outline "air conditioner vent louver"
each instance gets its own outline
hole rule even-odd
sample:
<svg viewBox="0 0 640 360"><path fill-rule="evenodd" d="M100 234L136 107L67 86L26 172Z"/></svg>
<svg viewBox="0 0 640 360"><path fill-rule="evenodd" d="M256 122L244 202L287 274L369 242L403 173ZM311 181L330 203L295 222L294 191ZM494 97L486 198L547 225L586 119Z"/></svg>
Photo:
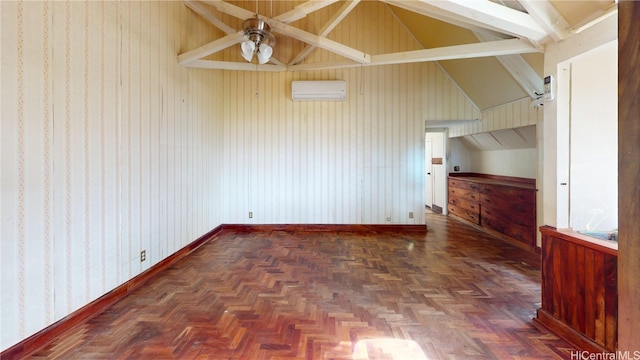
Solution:
<svg viewBox="0 0 640 360"><path fill-rule="evenodd" d="M338 81L292 81L292 99L295 101L346 101L346 81L336 80Z"/></svg>

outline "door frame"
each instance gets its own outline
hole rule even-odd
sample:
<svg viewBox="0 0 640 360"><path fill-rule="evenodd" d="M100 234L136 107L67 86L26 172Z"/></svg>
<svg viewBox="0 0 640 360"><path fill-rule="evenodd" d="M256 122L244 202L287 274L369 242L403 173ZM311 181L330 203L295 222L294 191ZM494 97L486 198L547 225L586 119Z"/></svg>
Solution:
<svg viewBox="0 0 640 360"><path fill-rule="evenodd" d="M441 183L439 185L436 177L436 172L433 165L431 170L433 183L432 209L435 200L439 198L443 199L441 209L442 207L442 214L446 216L448 212L446 204L448 203L447 178L449 170L448 169L449 148L448 139L448 128L441 128L427 127L425 123L425 143L429 134L440 134L442 141L442 156L437 156L433 157L431 163L433 163L433 159L437 159L442 162L442 173L443 178ZM425 159L425 177L426 175L426 167L427 162ZM434 204L439 207L439 204Z"/></svg>
<svg viewBox="0 0 640 360"><path fill-rule="evenodd" d="M426 183L425 189L426 193L425 200L425 206L431 209L433 205L434 191L434 179L432 173L433 172L432 165L432 155L433 151L432 146L432 139L427 137L425 133L425 185Z"/></svg>

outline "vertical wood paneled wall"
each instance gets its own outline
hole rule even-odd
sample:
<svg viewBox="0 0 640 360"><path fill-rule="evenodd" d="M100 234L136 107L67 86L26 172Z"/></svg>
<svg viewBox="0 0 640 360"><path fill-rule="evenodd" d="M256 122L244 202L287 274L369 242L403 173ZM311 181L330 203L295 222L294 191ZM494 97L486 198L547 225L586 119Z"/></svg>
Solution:
<svg viewBox="0 0 640 360"><path fill-rule="evenodd" d="M531 125L536 125L542 120L543 114L542 108L532 106L531 99L526 98L521 100L510 103L486 110L481 112L481 121L471 123L466 125L462 125L451 127L449 131L449 137L456 137L505 129L516 128Z"/></svg>
<svg viewBox="0 0 640 360"><path fill-rule="evenodd" d="M220 213L221 124L214 121L216 89L211 86L217 75L210 72L184 69L176 65L175 57L183 43L181 36L190 20L192 29L206 30L206 26L195 21L180 2L6 2L1 3L2 27L2 176L1 220L2 292L2 350L65 316L128 280L219 224ZM140 262L140 250L146 250L147 261Z"/></svg>
<svg viewBox="0 0 640 360"><path fill-rule="evenodd" d="M225 152L222 173L226 174L223 197L226 207L222 222L259 223L333 223L382 224L387 223L424 224L424 118L441 116L432 113L431 91L425 85L442 75L434 64L416 64L338 71L328 78L345 80L348 85L348 100L344 102L293 102L290 97L291 80L308 79L308 74L288 73L276 74L224 72L222 83L230 97L219 105L223 113ZM466 108L443 111L466 114ZM414 212L414 219L409 218L409 212Z"/></svg>
<svg viewBox="0 0 640 360"><path fill-rule="evenodd" d="M1 348L5 349L117 287L221 223L424 223L424 119L478 118L478 111L438 67L430 63L304 73L259 73L186 69L176 65L176 55L219 37L215 30L179 2L4 2L0 2L2 22L2 62L1 223L2 249ZM343 42L374 15L388 25L375 31L393 30L373 42L374 36L359 36L351 46L381 53L412 41L381 3L368 4L353 12L357 23L334 31L331 36ZM290 82L299 79L346 79L349 93L347 102L291 102ZM140 250L146 250L147 261L140 263Z"/></svg>
<svg viewBox="0 0 640 360"><path fill-rule="evenodd" d="M424 224L424 120L429 119L479 118L479 111L435 63L414 64L307 72L267 73L223 71L219 89L228 95L218 99L224 125L224 191L223 196L225 207L222 222L259 223L291 223ZM370 53L383 53L417 48L417 44L382 2L363 2L329 35L333 39ZM349 99L345 102L292 102L291 97L292 80L346 80ZM310 57L312 62L332 60L335 56L318 48ZM326 11L313 19L319 24L328 22L333 13ZM386 26L370 27L371 18ZM415 218L408 218L411 211Z"/></svg>
<svg viewBox="0 0 640 360"><path fill-rule="evenodd" d="M618 302L617 270L618 266L617 250L597 244L587 237L570 231L558 231L550 227L541 227L542 239L542 305L538 312L537 320L565 339L577 345L582 349L594 352L613 351L617 350Z"/></svg>

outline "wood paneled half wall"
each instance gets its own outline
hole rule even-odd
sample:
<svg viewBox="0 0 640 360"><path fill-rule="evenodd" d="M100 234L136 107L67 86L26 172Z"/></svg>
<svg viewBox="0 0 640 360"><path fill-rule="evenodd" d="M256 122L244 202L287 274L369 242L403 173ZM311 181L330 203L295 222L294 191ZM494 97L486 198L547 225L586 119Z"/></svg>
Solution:
<svg viewBox="0 0 640 360"><path fill-rule="evenodd" d="M609 247L606 243L569 230L558 230L548 226L540 228L542 235L542 286L542 307L538 309L536 321L579 348L596 353L612 352L617 349L618 302L617 285L617 250L614 242Z"/></svg>

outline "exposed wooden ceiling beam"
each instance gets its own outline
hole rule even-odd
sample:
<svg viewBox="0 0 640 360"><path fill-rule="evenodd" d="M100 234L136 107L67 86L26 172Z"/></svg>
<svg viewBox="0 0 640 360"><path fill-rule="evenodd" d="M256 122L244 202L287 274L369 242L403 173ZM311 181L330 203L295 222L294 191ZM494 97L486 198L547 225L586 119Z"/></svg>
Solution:
<svg viewBox="0 0 640 360"><path fill-rule="evenodd" d="M214 15L209 9L205 7L199 2L191 0L183 0L185 5L222 30L230 36L228 36L211 42L191 51L179 55L178 60L180 64L185 65L196 60L212 54L241 42L243 37L237 38L238 32L225 24ZM277 65L284 65L278 59L272 56L270 62ZM242 32L239 33L242 37ZM233 39L237 40L235 43Z"/></svg>
<svg viewBox="0 0 640 360"><path fill-rule="evenodd" d="M550 35L536 22L531 15L510 8L490 1L447 0L430 1L428 0L419 0L427 4L450 13L455 14L473 22L479 22L487 27L500 29L504 32L518 37L540 42Z"/></svg>
<svg viewBox="0 0 640 360"><path fill-rule="evenodd" d="M364 65L370 66L409 63L493 56L502 56L542 51L526 40L514 39L495 40L499 37L485 37L486 42L437 48L376 55L370 55L324 37L357 5L360 0L353 0L346 3L322 29L320 35L315 35L275 19L263 18L269 22L273 31L309 44L304 52L310 52L315 47L319 47L347 58L326 63L305 64L286 66L274 59L276 65L262 66L257 68L265 71L312 70L343 68ZM243 37L242 32L235 32L198 48L184 53L177 57L181 65L192 67L202 67L212 69L245 70L256 70L255 65L250 63L200 60L204 57L241 42ZM533 69L524 67L522 59L513 61L508 59L504 61L506 68L510 67L516 75L524 72L519 81L528 93L539 91L537 81L532 75ZM221 0L202 0L225 14L243 19L255 16L252 12ZM391 4L402 3L403 7L412 6L409 10L419 12L434 11L440 14L447 14L444 10L437 8L426 10L429 5L422 1L412 1L382 0ZM287 21L316 10L322 5L326 6L334 0L326 0L312 6L314 1L305 2L302 8L281 17ZM207 19L211 18L210 10L193 0L185 0L185 4ZM465 0L440 0L438 1L458 5ZM489 17L486 9L481 17L486 22ZM479 27L480 32L487 33L486 29ZM467 6L467 10L476 9L472 6ZM501 15L497 12L492 17ZM495 4L501 8L508 8ZM513 10L520 14L526 14ZM233 30L229 28L223 31Z"/></svg>
<svg viewBox="0 0 640 360"><path fill-rule="evenodd" d="M576 24L574 24L570 30L571 34L577 34L594 25L612 16L617 16L618 12L618 7L617 3L615 3L605 10L594 14Z"/></svg>
<svg viewBox="0 0 640 360"><path fill-rule="evenodd" d="M277 21L283 23L290 23L303 18L309 14L332 4L339 0L311 0L297 6L292 10L277 16L271 19L264 16L259 16L271 24L272 21ZM219 11L232 16L242 19L247 19L255 16L255 13L222 0L201 0L217 9Z"/></svg>
<svg viewBox="0 0 640 360"><path fill-rule="evenodd" d="M379 0L385 3L422 15L430 17L460 27L475 31L480 31L486 29L478 25L471 24L470 22L462 19L453 14L446 12L434 7L432 7L423 2L416 1L394 0Z"/></svg>
<svg viewBox="0 0 640 360"><path fill-rule="evenodd" d="M371 65L383 65L418 62L460 59L517 54L539 52L540 50L527 41L519 39L507 39L488 42L477 43L444 47L377 55L373 55Z"/></svg>
<svg viewBox="0 0 640 360"><path fill-rule="evenodd" d="M319 63L294 65L289 66L287 70L293 71L316 70L325 70L363 66L374 66L398 64L435 61L461 59L494 56L539 52L540 50L525 40L517 39L507 39L488 42L444 47L378 55L373 55L370 64L361 64L345 61L335 61Z"/></svg>
<svg viewBox="0 0 640 360"><path fill-rule="evenodd" d="M559 41L567 38L570 34L568 29L570 29L570 25L566 19L562 16L548 0L537 0L535 1L522 1L520 3L525 9L538 23L538 24L544 28L554 41Z"/></svg>
<svg viewBox="0 0 640 360"><path fill-rule="evenodd" d="M371 55L365 53L356 49L347 46L327 38L312 34L295 27L275 21L270 21L271 28L274 31L314 46L319 47L360 63L369 63L371 60Z"/></svg>
<svg viewBox="0 0 640 360"><path fill-rule="evenodd" d="M223 22L214 15L209 9L205 7L200 3L196 1L188 0L183 0L183 3L192 10L217 27L228 35L236 32L236 30L230 27Z"/></svg>
<svg viewBox="0 0 640 360"><path fill-rule="evenodd" d="M321 29L319 36L326 36L346 17L358 4L361 0L347 0L343 5L325 25Z"/></svg>
<svg viewBox="0 0 640 360"><path fill-rule="evenodd" d="M366 63L370 62L370 55L337 42L305 31L276 20L265 17L260 17L268 22L273 32L280 33L300 41L319 47L360 63ZM206 0L205 2L213 6L219 11L241 19L246 19L254 16L254 14L247 10L221 0Z"/></svg>
<svg viewBox="0 0 640 360"><path fill-rule="evenodd" d="M533 99L539 98L543 91L543 79L520 54L516 54L512 55L508 55L496 56L496 58L511 75L514 79L529 96ZM486 33L480 33L476 32L475 34L479 40L486 42L500 40L495 36L493 36Z"/></svg>
<svg viewBox="0 0 640 360"><path fill-rule="evenodd" d="M325 37L347 16L356 6L361 0L350 0L345 3L337 13L324 25L319 34L320 37ZM312 45L307 44L305 48L291 61L291 64L297 64L309 55L317 47Z"/></svg>
<svg viewBox="0 0 640 360"><path fill-rule="evenodd" d="M209 43L192 50L186 52L178 56L178 61L181 65L185 65L196 60L215 53L231 46L238 44L242 41L244 36L242 31L241 31L226 36L222 38L213 41Z"/></svg>
<svg viewBox="0 0 640 360"><path fill-rule="evenodd" d="M243 20L254 17L255 13L251 11L245 9L226 2L222 0L200 0L203 2L214 7L217 10L221 12L235 17Z"/></svg>
<svg viewBox="0 0 640 360"><path fill-rule="evenodd" d="M414 1L396 0L380 0L386 3L426 16L474 31L491 30L517 37L529 39L535 42L541 42L549 36L545 30L528 14L488 1L442 0L433 1L425 0Z"/></svg>
<svg viewBox="0 0 640 360"><path fill-rule="evenodd" d="M296 21L305 17L309 14L332 4L339 0L311 0L296 6L291 10L275 17L274 19L288 24L292 22Z"/></svg>
<svg viewBox="0 0 640 360"><path fill-rule="evenodd" d="M511 55L497 56L496 58L505 68L526 93L533 99L538 99L543 93L543 79L520 54L515 55Z"/></svg>
<svg viewBox="0 0 640 360"><path fill-rule="evenodd" d="M323 70L342 69L354 67L360 67L366 65L343 59L340 60L336 60L324 62L316 63L312 63L293 65L289 65L287 68L288 71L308 71ZM372 64L366 64L368 66Z"/></svg>
<svg viewBox="0 0 640 360"><path fill-rule="evenodd" d="M271 56L269 63L276 65L280 65L284 67L286 67L286 64L282 62L274 56Z"/></svg>
<svg viewBox="0 0 640 360"><path fill-rule="evenodd" d="M526 40L516 39L501 40L445 47L377 55L372 55L370 63L362 64L347 60L339 60L328 62L285 66L273 65L263 66L258 69L268 71L289 71L322 70L363 66L375 66L434 61L508 55L538 52L541 51ZM202 67L210 69L245 70L255 70L255 64L213 61L205 60L194 60L183 65L191 67Z"/></svg>
<svg viewBox="0 0 640 360"><path fill-rule="evenodd" d="M224 61L202 60L196 60L183 65L186 67L207 69L228 70L257 71L283 72L287 70L287 67L284 65L275 65L269 64L259 65L251 63L245 62L232 62Z"/></svg>

